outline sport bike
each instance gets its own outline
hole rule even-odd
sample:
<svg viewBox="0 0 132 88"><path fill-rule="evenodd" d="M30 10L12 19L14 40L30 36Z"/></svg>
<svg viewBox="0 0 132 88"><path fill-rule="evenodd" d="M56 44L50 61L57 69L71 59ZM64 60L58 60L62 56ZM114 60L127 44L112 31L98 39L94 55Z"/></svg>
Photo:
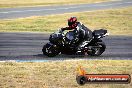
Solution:
<svg viewBox="0 0 132 88"><path fill-rule="evenodd" d="M48 43L44 45L42 50L43 54L49 57L53 57L59 54L73 55L77 55L77 48L79 44L80 43L78 38L76 38L75 33L72 31L70 31L68 32L64 34L65 33L56 32L51 34L49 38L49 42ZM100 39L108 35L107 30L103 29L98 29L100 30L94 30L92 33L93 39L86 45L85 46L82 50L81 53L81 55L99 56L105 51L106 47L105 43Z"/></svg>

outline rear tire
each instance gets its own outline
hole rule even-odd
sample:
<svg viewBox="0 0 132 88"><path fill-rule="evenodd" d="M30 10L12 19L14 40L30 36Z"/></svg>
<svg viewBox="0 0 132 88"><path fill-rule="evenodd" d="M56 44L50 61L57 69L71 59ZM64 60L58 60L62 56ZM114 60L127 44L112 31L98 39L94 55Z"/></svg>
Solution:
<svg viewBox="0 0 132 88"><path fill-rule="evenodd" d="M90 50L88 53L88 55L93 56L99 56L105 51L106 47L105 43L103 42L98 42L97 41L96 46L100 46L100 48L93 48L91 52Z"/></svg>
<svg viewBox="0 0 132 88"><path fill-rule="evenodd" d="M57 46L52 44L46 43L48 44L44 45L42 50L43 54L49 57L53 57L59 54L60 53L57 47L55 47Z"/></svg>

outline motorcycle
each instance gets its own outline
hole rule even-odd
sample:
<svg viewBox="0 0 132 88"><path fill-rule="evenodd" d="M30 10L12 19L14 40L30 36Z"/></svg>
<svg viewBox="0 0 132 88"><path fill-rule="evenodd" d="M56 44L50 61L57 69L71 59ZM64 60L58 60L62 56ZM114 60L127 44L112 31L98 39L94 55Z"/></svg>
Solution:
<svg viewBox="0 0 132 88"><path fill-rule="evenodd" d="M52 33L49 38L49 40L50 42L44 45L42 50L43 54L49 57L53 57L59 54L74 55L76 55L78 44L79 46L78 38L76 38L75 33L72 31L67 32L66 34L58 32ZM105 51L106 47L105 43L100 39L102 38L108 35L108 34L107 30L101 29L98 30L94 30L92 33L93 37L94 38L90 41L91 42L86 45L85 46L82 50L82 55L87 55L85 54L92 56L99 56Z"/></svg>

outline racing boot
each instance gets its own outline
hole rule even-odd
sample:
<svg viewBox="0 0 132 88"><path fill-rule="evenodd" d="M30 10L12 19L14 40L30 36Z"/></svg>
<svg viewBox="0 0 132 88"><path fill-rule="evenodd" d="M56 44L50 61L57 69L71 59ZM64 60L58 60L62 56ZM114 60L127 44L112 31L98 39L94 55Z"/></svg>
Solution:
<svg viewBox="0 0 132 88"><path fill-rule="evenodd" d="M84 41L78 46L77 51L77 55L84 55L85 53L85 46L89 44L91 40L89 42L88 40L86 41L87 40Z"/></svg>

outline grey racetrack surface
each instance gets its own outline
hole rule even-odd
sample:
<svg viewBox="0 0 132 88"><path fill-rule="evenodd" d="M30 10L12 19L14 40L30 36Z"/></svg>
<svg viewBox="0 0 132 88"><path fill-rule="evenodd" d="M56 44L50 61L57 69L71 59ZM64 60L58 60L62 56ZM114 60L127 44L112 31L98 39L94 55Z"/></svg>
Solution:
<svg viewBox="0 0 132 88"><path fill-rule="evenodd" d="M109 2L96 3L90 4L71 5L67 5L55 6L45 6L33 7L29 7L13 8L0 8L0 19L5 19L18 18L23 17L38 16L42 16L54 14L60 14L67 13L76 12L91 11L95 10L110 9L119 8L123 7L132 6L132 0L113 0Z"/></svg>
<svg viewBox="0 0 132 88"><path fill-rule="evenodd" d="M53 58L50 58L46 56L42 55L41 48L42 50L43 45L47 43L48 41L49 34L43 33L0 33L0 60L60 60L77 59L132 59L132 36L108 36L103 39L106 44L107 48L105 52L100 56L99 57L83 56L77 56L71 55L73 56L65 55L59 55Z"/></svg>

